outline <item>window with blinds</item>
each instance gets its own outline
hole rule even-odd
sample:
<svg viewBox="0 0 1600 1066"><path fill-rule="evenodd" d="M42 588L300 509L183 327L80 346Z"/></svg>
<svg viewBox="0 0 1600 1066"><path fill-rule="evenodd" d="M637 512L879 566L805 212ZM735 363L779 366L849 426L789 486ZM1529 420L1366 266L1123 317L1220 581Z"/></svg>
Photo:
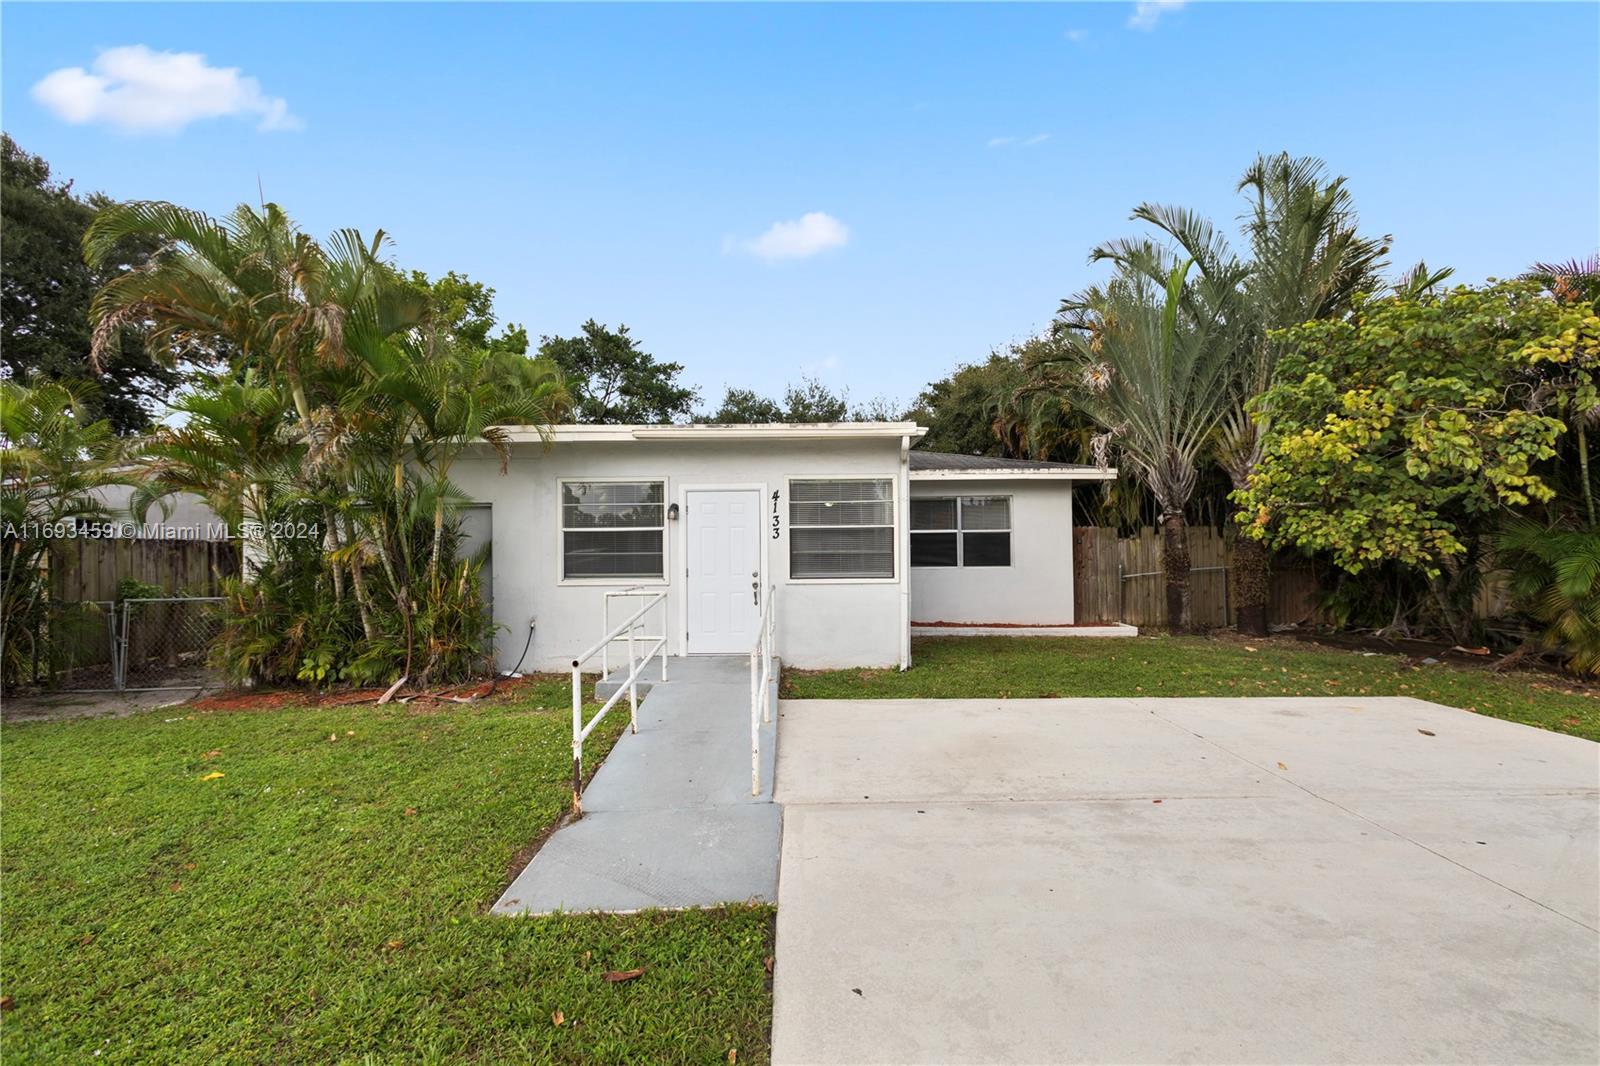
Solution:
<svg viewBox="0 0 1600 1066"><path fill-rule="evenodd" d="M890 479L834 480L795 480L789 484L789 526L790 578L801 579L894 578L894 524L892 483Z"/></svg>
<svg viewBox="0 0 1600 1066"><path fill-rule="evenodd" d="M1010 496L988 496L980 497L921 498L911 500L911 566L916 567L990 567L1011 565Z"/></svg>
<svg viewBox="0 0 1600 1066"><path fill-rule="evenodd" d="M632 482L561 482L562 578L665 578L665 494L663 481Z"/></svg>

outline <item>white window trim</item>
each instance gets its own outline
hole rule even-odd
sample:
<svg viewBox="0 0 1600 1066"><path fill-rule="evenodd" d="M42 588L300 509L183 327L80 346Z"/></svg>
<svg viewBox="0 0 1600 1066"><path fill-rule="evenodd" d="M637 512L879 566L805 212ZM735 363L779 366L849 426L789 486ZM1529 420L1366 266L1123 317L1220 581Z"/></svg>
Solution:
<svg viewBox="0 0 1600 1066"><path fill-rule="evenodd" d="M901 494L898 489L898 476L891 474L853 472L849 473L801 474L787 476L785 480L783 507L784 523L783 534L786 584L807 585L897 585L901 583L901 557L899 532L906 517L902 510ZM897 533L891 539L892 574L887 577L797 577L793 575L792 541L793 525L789 518L793 495L792 487L795 482L809 482L813 481L885 481L889 483L892 521L888 527ZM802 526L803 529L826 528L886 528L883 526L832 527Z"/></svg>
<svg viewBox="0 0 1600 1066"><path fill-rule="evenodd" d="M914 527L908 531L911 536L923 534L954 534L956 538L956 562L950 566L919 565L908 563L912 568L926 570L978 569L983 570L1008 569L1014 566L1014 553L1009 550L1015 542L1008 540L1008 562L1003 566L977 566L969 567L965 560L965 533L1005 533L1009 539L1014 536L1013 515L1013 495L1004 493L970 493L965 495L949 496L916 496L914 502L952 500L956 505L956 523L953 528L941 529L918 529ZM1005 499L1008 523L1004 529L988 528L966 530L962 522L963 507L961 501L968 498L981 499Z"/></svg>
<svg viewBox="0 0 1600 1066"><path fill-rule="evenodd" d="M670 505L671 481L666 475L639 475L598 477L566 476L557 478L555 504L558 529L558 542L555 557L557 586L623 588L635 586L667 587L670 583L671 553L670 518L666 515ZM662 484L662 574L658 577L599 576L595 577L565 577L565 540L567 532L564 519L564 485L571 483L598 484L632 484L658 482ZM658 527L623 527L647 531L653 530Z"/></svg>

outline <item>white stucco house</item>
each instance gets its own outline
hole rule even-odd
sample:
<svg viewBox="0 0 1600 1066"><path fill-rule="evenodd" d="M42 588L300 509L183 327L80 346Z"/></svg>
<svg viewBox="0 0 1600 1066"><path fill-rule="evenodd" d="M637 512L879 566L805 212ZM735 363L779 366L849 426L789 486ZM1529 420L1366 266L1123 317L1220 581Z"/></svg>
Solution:
<svg viewBox="0 0 1600 1066"><path fill-rule="evenodd" d="M911 447L925 431L912 422L759 425L560 426L545 440L533 429L513 429L507 470L487 448L457 463L453 480L478 504L467 516L468 539L492 542L489 582L501 670L516 664L533 629L523 669L560 670L604 632L604 592L635 587L663 591L669 654L748 653L757 637L762 595L774 595L777 654L787 664L803 668L909 665L912 630L922 625L955 632L985 625L1058 627L1073 624L1072 503L1075 485L1114 478L1114 469L928 453Z"/></svg>

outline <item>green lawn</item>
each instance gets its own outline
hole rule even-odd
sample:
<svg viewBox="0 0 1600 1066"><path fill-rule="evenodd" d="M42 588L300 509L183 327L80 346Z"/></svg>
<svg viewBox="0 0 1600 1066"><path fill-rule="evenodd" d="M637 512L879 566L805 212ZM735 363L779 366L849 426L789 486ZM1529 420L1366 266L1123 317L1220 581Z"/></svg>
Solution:
<svg viewBox="0 0 1600 1066"><path fill-rule="evenodd" d="M507 919L484 913L505 883L514 854L560 815L568 799L570 756L565 682L553 680L523 689L514 700L425 711L371 705L204 713L175 707L125 718L6 726L0 733L3 785L0 991L13 1002L0 1023L0 1053L6 1062L371 1061L729 1062L765 1061L772 1006L764 960L772 953L772 908L752 907L671 914ZM626 721L619 712L588 744L596 765ZM605 970L647 969L631 983L606 983Z"/></svg>
<svg viewBox="0 0 1600 1066"><path fill-rule="evenodd" d="M1284 638L1256 642L1227 637L1140 637L1127 639L989 637L920 639L913 644L913 668L903 673L893 670L783 671L782 694L787 698L1224 696L1389 695L1409 696L1600 741L1600 697L1560 676L1527 672L1496 674L1485 669L1444 664L1414 667L1401 657L1316 647Z"/></svg>

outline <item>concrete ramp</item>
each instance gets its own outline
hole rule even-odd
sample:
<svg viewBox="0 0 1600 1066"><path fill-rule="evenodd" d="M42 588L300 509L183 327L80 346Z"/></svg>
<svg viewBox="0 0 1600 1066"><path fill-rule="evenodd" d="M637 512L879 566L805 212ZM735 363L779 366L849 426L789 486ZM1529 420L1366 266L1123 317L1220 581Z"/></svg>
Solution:
<svg viewBox="0 0 1600 1066"><path fill-rule="evenodd" d="M639 733L623 734L583 794L584 817L557 830L491 909L500 914L540 914L558 911L629 912L652 908L678 909L735 902L776 900L781 811L771 798L776 752L776 717L762 731L762 793L750 795L749 660L735 656L707 656L669 660L669 682L654 682L639 708ZM627 716L626 699L610 712Z"/></svg>

